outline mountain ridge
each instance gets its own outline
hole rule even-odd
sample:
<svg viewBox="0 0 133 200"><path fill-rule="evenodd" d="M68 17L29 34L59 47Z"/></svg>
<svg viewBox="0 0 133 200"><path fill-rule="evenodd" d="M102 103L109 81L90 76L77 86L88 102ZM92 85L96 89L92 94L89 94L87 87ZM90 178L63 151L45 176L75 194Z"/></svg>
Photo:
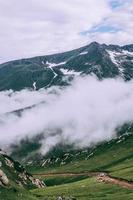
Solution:
<svg viewBox="0 0 133 200"><path fill-rule="evenodd" d="M103 172L108 173L111 177L115 177L118 179L124 179L130 182L133 181L132 165L133 159L132 155L133 147L133 124L131 123L118 128L116 131L118 133L116 137L88 148L75 149L72 145L58 144L45 155L40 154L41 142L44 138L42 134L36 136L32 138L25 138L18 144L12 144L11 149L10 156L7 156L4 152L0 150L0 196L3 200L14 199L31 200L52 199L70 199L84 199L94 197L94 199L117 199L123 198L123 194L127 199L131 200L133 196L132 191L109 184L105 184L103 178L100 182L94 177L86 177L85 174L98 171L101 175L103 177ZM8 62L0 65L0 91L11 89L15 91L24 89L37 90L41 88L47 88L53 86L66 86L70 81L79 76L94 75L100 79L121 77L120 78L126 81L132 80L133 76L133 45L126 45L121 47L117 45L108 45L94 42L89 45L78 49L58 54L36 57ZM28 110L36 105L26 106L26 107L18 109L5 113L7 115L14 113L20 117L22 110ZM69 173L72 177L58 177L62 173ZM25 168L15 161L13 159L17 160L25 165ZM93 192L96 187L97 190L91 194L91 186ZM55 186L53 187L45 187L43 180L47 186ZM49 175L44 179L43 174ZM80 177L77 175L80 174L85 173ZM37 187L40 189L32 190ZM35 176L30 175L30 173L34 174ZM111 195L108 198L107 194ZM40 104L44 102L41 100ZM67 183L67 185L62 184Z"/></svg>
<svg viewBox="0 0 133 200"><path fill-rule="evenodd" d="M100 44L96 42L89 43L90 44L80 48L73 50L61 53L50 55L39 56L30 58L11 61L1 64L0 65L0 91L5 90L11 89L16 90L20 90L26 88L35 89L33 90L39 89L43 87L49 87L53 85L67 85L69 81L73 79L73 77L78 76L84 74L96 75L99 79L108 78L112 78L120 76L125 80L131 80L133 77L133 69L132 65L133 59L133 44L121 46L117 45L112 45Z"/></svg>
<svg viewBox="0 0 133 200"><path fill-rule="evenodd" d="M69 53L70 52L81 49L87 47L91 45L96 45L94 44L99 45L101 45L105 47L114 47L127 49L127 48L131 50L129 51L133 51L133 44L129 43L129 44L122 45L112 44L101 43L94 41L90 43L85 45L86 46L82 46L78 48L74 48L74 49L61 52L59 52L52 54L53 53L48 54L33 56L29 57L25 57L16 59L9 60L1 63L0 64L1 65L16 61L31 59L38 58L46 56L55 56L59 54Z"/></svg>

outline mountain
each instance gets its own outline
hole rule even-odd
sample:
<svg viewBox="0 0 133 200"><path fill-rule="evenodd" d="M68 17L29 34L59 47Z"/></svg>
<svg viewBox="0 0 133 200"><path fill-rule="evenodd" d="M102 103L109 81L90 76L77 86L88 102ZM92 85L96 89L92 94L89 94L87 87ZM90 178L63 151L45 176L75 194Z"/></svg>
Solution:
<svg viewBox="0 0 133 200"><path fill-rule="evenodd" d="M1 149L0 152L0 198L1 200L16 199L20 197L20 199L26 199L26 195L27 197L29 194L29 199L31 199L31 198L28 191L30 189L40 188L44 188L45 186L44 182L39 180L40 179L33 178L33 176L27 172L25 168L19 163L15 161L4 152Z"/></svg>
<svg viewBox="0 0 133 200"><path fill-rule="evenodd" d="M15 161L4 152L1 149L0 151L0 187L10 187L14 184L18 184L20 186L24 188L30 188L28 187L34 188L39 187L37 188L42 188L46 185L38 179L34 179L31 174L28 173L25 169L20 163Z"/></svg>
<svg viewBox="0 0 133 200"><path fill-rule="evenodd" d="M44 156L40 153L41 141L45 139L44 135L40 133L32 138L28 137L22 139L19 144L15 143L11 144L10 149L10 157L1 150L0 151L0 199L3 200L26 200L42 200L46 199L51 200L73 200L96 199L100 200L113 199L118 200L122 199L133 200L133 164L133 158L132 154L133 150L133 123L126 124L116 130L117 136L109 141L102 142L87 148L75 149L73 145L59 144L55 146ZM71 80L76 76L89 74L91 75L95 75L100 79L117 77L121 77L126 81L133 79L133 45L128 45L124 46L100 44L94 42L86 46L72 51L63 53L13 61L5 63L0 65L0 91L11 89L15 91L27 88L37 90L43 87L49 87L55 85L68 85ZM37 105L26 106L4 114L7 115L14 113L20 117L23 110L27 111ZM45 187L44 181L46 185L51 187ZM24 168L21 164L25 166ZM13 161L15 160L20 162Z"/></svg>
<svg viewBox="0 0 133 200"><path fill-rule="evenodd" d="M8 90L6 89L20 90L27 87L34 89L38 89L42 87L49 87L52 85L65 85L75 76L83 74L89 74L93 75L94 74L101 79L111 77L115 77L119 76L125 79L125 80L129 80L133 78L133 45L120 46L116 45L112 45L100 44L94 41L93 43L75 50L70 51L68 52L51 55L41 56L32 58L17 60L1 64L0 67L0 90Z"/></svg>
<svg viewBox="0 0 133 200"><path fill-rule="evenodd" d="M133 45L128 45L122 46L101 44L94 42L86 46L68 52L51 55L18 60L5 63L0 65L0 90L11 89L15 90L20 90L27 87L31 89L38 89L42 87L49 87L52 85L66 85L73 77L86 74L96 75L100 79L111 77L115 77L119 76L125 80L129 80L133 78ZM44 140L43 135L40 134L32 138L33 139L23 138L19 144L12 144L11 149L12 149L11 156L16 159L25 164L25 163L34 161L38 161L42 160L44 162L45 158L42 157L42 155L38 154L38 151L41 147L41 140ZM46 155L46 159L51 159L51 155L55 154L64 153L67 148L71 150L71 146L63 146L60 143L60 147ZM27 110L31 108L30 106L23 109L14 110L13 113L20 116L23 110ZM54 159L57 159L56 155ZM31 106L34 107L34 105Z"/></svg>

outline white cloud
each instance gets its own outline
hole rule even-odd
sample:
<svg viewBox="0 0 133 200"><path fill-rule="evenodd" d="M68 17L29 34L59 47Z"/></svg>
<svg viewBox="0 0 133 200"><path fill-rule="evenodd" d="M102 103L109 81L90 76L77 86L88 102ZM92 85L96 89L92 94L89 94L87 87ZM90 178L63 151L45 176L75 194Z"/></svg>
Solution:
<svg viewBox="0 0 133 200"><path fill-rule="evenodd" d="M40 91L33 91L23 90L17 93L5 92L0 92L0 99L3 99L3 103L0 107L0 145L5 148L7 143L8 145L14 141L15 143L26 136L30 137L44 132L45 138L42 142L42 152L45 153L52 147L60 142L74 143L76 147L85 147L103 141L108 140L115 136L115 129L127 122L133 121L133 81L125 82L119 79L107 79L100 81L95 78L89 77L80 77L74 80L72 85L63 90L56 87L47 90L42 88ZM22 108L28 105L32 105L37 103L36 107L33 107L29 110L23 111L22 115L18 116L14 114L3 115L3 114L17 108ZM39 104L42 100L42 99L46 102L42 104Z"/></svg>
<svg viewBox="0 0 133 200"><path fill-rule="evenodd" d="M25 0L23 1L11 0L7 3L5 0L0 0L0 42L1 46L0 57L5 60L17 57L31 56L41 54L45 54L60 51L78 47L81 45L86 43L86 38L82 37L79 33L85 30L89 29L94 25L101 22L106 16L110 11L110 9L106 1L107 0L101 0L99 3L99 0L57 0L56 2L53 0Z"/></svg>
<svg viewBox="0 0 133 200"><path fill-rule="evenodd" d="M129 44L133 43L133 36L132 38L133 32L133 22L132 24L133 18L133 4L132 0L126 0L128 1L121 0L116 2L122 3L121 4L121 6L114 9L106 19L103 24L107 26L112 26L114 29L114 30L102 33L103 32L95 32L87 35L93 40L97 40L99 42L103 42L108 44L110 43L123 45L124 44ZM115 29L119 29L116 32Z"/></svg>
<svg viewBox="0 0 133 200"><path fill-rule="evenodd" d="M25 0L21 1L13 0L8 1L0 0L0 45L1 43L0 52L0 62L12 59L32 56L41 55L68 50L79 47L92 41L92 40L96 40L104 43L104 38L108 42L116 42L120 43L133 42L131 37L132 33L132 20L132 10L130 0L125 1L121 1L123 6L117 9L112 9L109 3L114 0L55 0ZM118 33L118 42L115 38L115 34L109 34L95 33L91 35L83 35L79 33L91 30L92 27L106 22L111 25L118 27L123 28L122 33L121 32L122 37L119 37L120 33Z"/></svg>
<svg viewBox="0 0 133 200"><path fill-rule="evenodd" d="M95 41L96 39L96 41L108 44L114 44L118 45L118 44L122 45L127 44L131 44L133 43L133 39L132 34L133 36L133 31L129 32L125 31L119 31L117 32L107 32L103 33L97 32L99 33L94 33L90 34L90 38Z"/></svg>

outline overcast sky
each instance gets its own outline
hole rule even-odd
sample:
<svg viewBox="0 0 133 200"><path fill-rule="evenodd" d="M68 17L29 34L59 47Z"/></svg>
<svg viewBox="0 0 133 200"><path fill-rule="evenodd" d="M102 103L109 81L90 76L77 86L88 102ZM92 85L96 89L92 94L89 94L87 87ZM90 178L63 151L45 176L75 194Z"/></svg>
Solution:
<svg viewBox="0 0 133 200"><path fill-rule="evenodd" d="M56 52L60 52L73 49L89 43L92 41L97 41L101 43L126 44L133 43L133 0L25 0L21 1L15 0L0 0L0 62L4 62L10 60L18 58L30 57L39 55L52 54Z"/></svg>

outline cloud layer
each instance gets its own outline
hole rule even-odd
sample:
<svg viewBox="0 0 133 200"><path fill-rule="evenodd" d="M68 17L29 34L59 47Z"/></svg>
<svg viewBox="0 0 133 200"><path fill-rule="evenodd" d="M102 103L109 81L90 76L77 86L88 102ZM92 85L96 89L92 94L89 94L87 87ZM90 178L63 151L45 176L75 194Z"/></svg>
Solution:
<svg viewBox="0 0 133 200"><path fill-rule="evenodd" d="M5 148L12 142L16 143L26 136L32 137L43 132L45 138L42 142L42 151L44 154L55 145L62 142L69 144L74 144L77 148L87 147L100 142L108 140L116 136L115 129L127 122L133 121L133 81L125 82L120 79L108 79L100 81L93 77L81 77L75 79L72 83L72 85L64 89L56 87L49 89L42 89L38 91L33 91L23 90L15 93L11 91L0 92L0 99L2 103L0 106L0 146ZM21 116L13 113L8 113L14 110L24 108L35 105L29 109L22 111Z"/></svg>
<svg viewBox="0 0 133 200"><path fill-rule="evenodd" d="M131 43L133 42L132 35L133 7L132 0L99 0L56 0L56 4L54 0L25 0L21 1L13 0L8 1L0 0L0 42L1 46L0 51L0 62L3 62L12 59L32 56L48 54L68 50L79 47L92 41L95 40L99 42L114 43L120 44Z"/></svg>

